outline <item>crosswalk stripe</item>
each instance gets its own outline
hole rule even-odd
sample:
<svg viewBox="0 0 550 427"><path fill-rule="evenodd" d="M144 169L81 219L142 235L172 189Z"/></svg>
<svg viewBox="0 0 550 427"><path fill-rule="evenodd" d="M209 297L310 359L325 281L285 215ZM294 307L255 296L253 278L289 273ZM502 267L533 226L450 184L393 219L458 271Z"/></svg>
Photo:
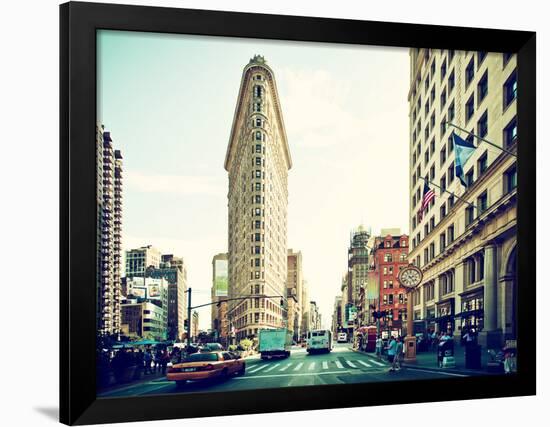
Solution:
<svg viewBox="0 0 550 427"><path fill-rule="evenodd" d="M268 365L262 365L259 367L255 368L248 371L250 373L254 373L259 371L266 367Z"/></svg>
<svg viewBox="0 0 550 427"><path fill-rule="evenodd" d="M323 361L322 364L322 368L324 369L328 369L328 363L325 361Z"/></svg>
<svg viewBox="0 0 550 427"><path fill-rule="evenodd" d="M292 365L292 363L290 363L280 369L279 371L284 371Z"/></svg>
<svg viewBox="0 0 550 427"><path fill-rule="evenodd" d="M384 363L379 362L371 359L370 361L375 364L379 366L385 366Z"/></svg>
<svg viewBox="0 0 550 427"><path fill-rule="evenodd" d="M309 366L308 370L309 368L309 370L313 370L315 366L315 362L312 362Z"/></svg>
<svg viewBox="0 0 550 427"><path fill-rule="evenodd" d="M365 366L370 368L371 366L371 365L363 361L360 360L358 361L357 362Z"/></svg>
<svg viewBox="0 0 550 427"><path fill-rule="evenodd" d="M278 363L268 368L265 372L268 372L278 367L279 366L281 365Z"/></svg>
<svg viewBox="0 0 550 427"><path fill-rule="evenodd" d="M354 362L349 361L346 361L346 362L350 367L354 368L358 367L354 364L352 363Z"/></svg>
<svg viewBox="0 0 550 427"><path fill-rule="evenodd" d="M338 368L342 369L345 367L340 363L342 362L336 361L335 362L335 363Z"/></svg>
<svg viewBox="0 0 550 427"><path fill-rule="evenodd" d="M294 369L294 371L296 371L300 369L303 365L303 362L299 363Z"/></svg>

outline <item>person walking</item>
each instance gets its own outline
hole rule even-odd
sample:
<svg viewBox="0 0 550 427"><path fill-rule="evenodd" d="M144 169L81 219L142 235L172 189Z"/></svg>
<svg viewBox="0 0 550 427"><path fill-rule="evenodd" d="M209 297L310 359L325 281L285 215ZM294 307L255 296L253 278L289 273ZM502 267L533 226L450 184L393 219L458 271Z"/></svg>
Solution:
<svg viewBox="0 0 550 427"><path fill-rule="evenodd" d="M166 373L167 365L170 360L170 357L167 349L165 349L162 353L160 362L161 366L161 371L164 376Z"/></svg>
<svg viewBox="0 0 550 427"><path fill-rule="evenodd" d="M154 368L153 370L156 374L156 372L160 372L161 368L161 366L162 352L160 348L157 348L155 352L154 363Z"/></svg>
<svg viewBox="0 0 550 427"><path fill-rule="evenodd" d="M394 357L392 365L392 370L400 370L402 365L403 351L403 344L402 337L398 337L396 340L395 356Z"/></svg>
<svg viewBox="0 0 550 427"><path fill-rule="evenodd" d="M153 357L152 358L151 350L149 349L147 349L144 356L144 368L145 366L144 374L152 374L151 365Z"/></svg>
<svg viewBox="0 0 550 427"><path fill-rule="evenodd" d="M383 341L380 335L378 335L376 340L375 343L375 351L376 357L380 360L382 357Z"/></svg>
<svg viewBox="0 0 550 427"><path fill-rule="evenodd" d="M392 336L391 335L387 348L388 361L391 365L390 372L396 371L395 370L393 366L393 365L396 353L397 343L394 337Z"/></svg>

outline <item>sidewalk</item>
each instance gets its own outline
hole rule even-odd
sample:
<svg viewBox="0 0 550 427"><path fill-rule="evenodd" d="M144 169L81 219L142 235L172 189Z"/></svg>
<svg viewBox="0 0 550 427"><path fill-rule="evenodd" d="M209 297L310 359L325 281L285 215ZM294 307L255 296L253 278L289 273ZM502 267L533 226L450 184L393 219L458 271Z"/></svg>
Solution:
<svg viewBox="0 0 550 427"><path fill-rule="evenodd" d="M464 347L459 345L454 347L455 368L439 368L437 360L437 352L433 351L421 352L416 354L416 361L412 362L403 362L403 366L405 367L423 370L438 371L466 375L493 375L487 371L487 363L488 355L486 350L481 352L481 369L466 369L465 364ZM365 354L373 358L377 357L372 353L366 352L350 347L351 350ZM385 355L382 359L386 360Z"/></svg>
<svg viewBox="0 0 550 427"><path fill-rule="evenodd" d="M165 378L166 374L162 374L161 372L154 372L146 375L142 374L140 379L122 383L115 382L113 377L112 379L112 383L105 387L98 389L98 394L102 394L108 392L116 391L117 390L135 386L152 381L161 379Z"/></svg>

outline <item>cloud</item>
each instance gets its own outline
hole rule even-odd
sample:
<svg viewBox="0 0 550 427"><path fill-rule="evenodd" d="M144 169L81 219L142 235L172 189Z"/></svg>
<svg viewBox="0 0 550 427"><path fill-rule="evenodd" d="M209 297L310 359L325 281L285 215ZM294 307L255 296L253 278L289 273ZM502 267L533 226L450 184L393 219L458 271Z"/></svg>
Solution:
<svg viewBox="0 0 550 427"><path fill-rule="evenodd" d="M227 185L224 178L215 176L196 176L174 175L147 175L140 172L128 171L125 174L125 183L130 190L147 193L160 193L186 196L191 195L205 195L224 196L227 189Z"/></svg>
<svg viewBox="0 0 550 427"><path fill-rule="evenodd" d="M278 72L281 90L281 100L288 134L294 145L311 148L332 146L356 138L364 124L356 112L345 108L351 104L346 101L352 94L352 86L348 81L336 77L324 70L313 70L284 68Z"/></svg>

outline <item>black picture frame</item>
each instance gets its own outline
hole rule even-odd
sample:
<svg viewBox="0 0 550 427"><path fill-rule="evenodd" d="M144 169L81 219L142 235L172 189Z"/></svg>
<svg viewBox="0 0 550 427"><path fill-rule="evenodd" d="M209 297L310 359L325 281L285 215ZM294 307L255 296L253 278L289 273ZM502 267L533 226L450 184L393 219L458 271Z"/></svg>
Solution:
<svg viewBox="0 0 550 427"><path fill-rule="evenodd" d="M533 32L378 22L169 8L74 2L60 5L60 422L71 425L182 418L394 404L532 395L536 393L535 368L535 305L536 213L535 209L536 69L536 36ZM522 361L518 366L518 374L511 376L482 376L446 379L443 386L436 380L418 381L415 394L395 393L396 382L316 386L264 390L260 393L254 390L223 393L204 393L122 398L97 398L95 367L95 214L96 34L98 29L320 42L409 47L421 47L517 53L519 86L517 115L521 142L518 148L518 277L521 284L518 290L518 348Z"/></svg>

